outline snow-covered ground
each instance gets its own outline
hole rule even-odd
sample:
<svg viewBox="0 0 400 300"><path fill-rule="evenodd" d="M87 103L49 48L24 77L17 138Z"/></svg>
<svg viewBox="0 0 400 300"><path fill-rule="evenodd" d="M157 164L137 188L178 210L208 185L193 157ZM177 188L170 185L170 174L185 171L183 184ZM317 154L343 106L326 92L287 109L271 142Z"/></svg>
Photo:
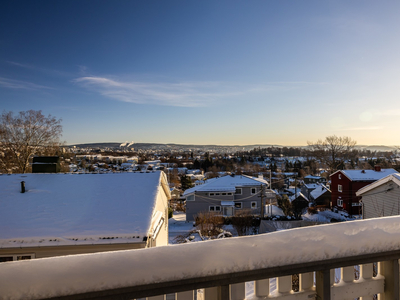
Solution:
<svg viewBox="0 0 400 300"><path fill-rule="evenodd" d="M169 244L173 244L177 243L173 240L179 235L184 235L188 233L192 230L195 229L193 225L193 222L186 222L186 214L187 213L174 211L173 216L173 217L169 219Z"/></svg>
<svg viewBox="0 0 400 300"><path fill-rule="evenodd" d="M303 220L310 221L320 222L324 222L329 223L333 218L337 221L348 221L358 219L357 217L350 218L339 213L336 213L332 211L328 210L323 210L325 211L320 211L316 214L311 214L307 213L303 215L302 216Z"/></svg>

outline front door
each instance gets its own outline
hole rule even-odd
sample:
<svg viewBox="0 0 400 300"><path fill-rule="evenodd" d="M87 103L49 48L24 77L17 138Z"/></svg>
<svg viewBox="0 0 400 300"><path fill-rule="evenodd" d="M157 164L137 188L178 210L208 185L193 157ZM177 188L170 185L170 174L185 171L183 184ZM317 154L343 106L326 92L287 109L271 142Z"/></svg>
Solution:
<svg viewBox="0 0 400 300"><path fill-rule="evenodd" d="M232 216L233 214L233 207L231 206L226 206L228 207L223 207L223 215L226 216Z"/></svg>

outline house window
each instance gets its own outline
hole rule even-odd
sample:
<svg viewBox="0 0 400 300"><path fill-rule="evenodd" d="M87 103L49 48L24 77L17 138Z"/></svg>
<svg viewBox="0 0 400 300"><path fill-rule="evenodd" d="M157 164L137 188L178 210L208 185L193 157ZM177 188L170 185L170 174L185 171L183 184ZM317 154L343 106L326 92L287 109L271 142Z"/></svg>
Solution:
<svg viewBox="0 0 400 300"><path fill-rule="evenodd" d="M226 196L226 193L222 193L222 196Z"/></svg>
<svg viewBox="0 0 400 300"><path fill-rule="evenodd" d="M237 202L236 204L235 202L235 208L237 209L241 209L242 207L242 203L241 202Z"/></svg>
<svg viewBox="0 0 400 300"><path fill-rule="evenodd" d="M209 211L212 212L220 212L221 211L221 207L219 206L209 206Z"/></svg>
<svg viewBox="0 0 400 300"><path fill-rule="evenodd" d="M343 200L342 199L338 199L337 202L339 207L343 207Z"/></svg>
<svg viewBox="0 0 400 300"><path fill-rule="evenodd" d="M338 174L338 179L341 179L341 174Z"/></svg>
<svg viewBox="0 0 400 300"><path fill-rule="evenodd" d="M241 195L242 193L242 188L236 188L235 194L237 195Z"/></svg>
<svg viewBox="0 0 400 300"><path fill-rule="evenodd" d="M230 196L233 195L231 192L226 194Z"/></svg>
<svg viewBox="0 0 400 300"><path fill-rule="evenodd" d="M251 203L251 207L252 209L256 209L257 207L257 202L256 201L252 201Z"/></svg>
<svg viewBox="0 0 400 300"><path fill-rule="evenodd" d="M256 188L251 188L251 194L256 194L257 190Z"/></svg>
<svg viewBox="0 0 400 300"><path fill-rule="evenodd" d="M338 192L342 192L342 185L338 185Z"/></svg>
<svg viewBox="0 0 400 300"><path fill-rule="evenodd" d="M33 254L21 254L19 255L3 255L5 256L0 255L0 263L2 262L15 261L31 259L35 258L35 255Z"/></svg>
<svg viewBox="0 0 400 300"><path fill-rule="evenodd" d="M219 196L221 194L219 193L215 193L216 196Z"/></svg>
<svg viewBox="0 0 400 300"><path fill-rule="evenodd" d="M214 196L214 193L209 193L209 196Z"/></svg>
<svg viewBox="0 0 400 300"><path fill-rule="evenodd" d="M195 196L194 195L190 195L186 197L186 201L194 201L195 200Z"/></svg>

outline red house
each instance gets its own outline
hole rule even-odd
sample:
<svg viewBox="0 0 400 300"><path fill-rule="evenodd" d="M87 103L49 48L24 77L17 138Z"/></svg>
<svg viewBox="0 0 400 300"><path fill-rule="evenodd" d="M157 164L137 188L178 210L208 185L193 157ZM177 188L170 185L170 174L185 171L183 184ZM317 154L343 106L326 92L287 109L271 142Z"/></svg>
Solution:
<svg viewBox="0 0 400 300"><path fill-rule="evenodd" d="M332 202L332 208L348 212L351 215L356 215L361 214L361 203L358 201L362 198L356 196L356 192L363 187L371 183L389 175L398 172L393 169L382 169L376 165L374 170L340 170L330 175L331 182Z"/></svg>

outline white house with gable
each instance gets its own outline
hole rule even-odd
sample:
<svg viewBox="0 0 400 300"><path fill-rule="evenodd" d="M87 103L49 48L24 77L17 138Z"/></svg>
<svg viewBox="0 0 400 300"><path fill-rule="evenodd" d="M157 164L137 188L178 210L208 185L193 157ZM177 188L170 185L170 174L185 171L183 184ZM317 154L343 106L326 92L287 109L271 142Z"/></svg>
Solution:
<svg viewBox="0 0 400 300"><path fill-rule="evenodd" d="M361 196L362 209L362 213L363 219L382 217L389 216L400 215L400 173L395 173L389 175L366 186L356 192L356 196Z"/></svg>
<svg viewBox="0 0 400 300"><path fill-rule="evenodd" d="M88 174L16 174L0 176L0 262L4 261L98 252L152 247L168 244L168 202L170 194L166 175L162 172L144 173Z"/></svg>

